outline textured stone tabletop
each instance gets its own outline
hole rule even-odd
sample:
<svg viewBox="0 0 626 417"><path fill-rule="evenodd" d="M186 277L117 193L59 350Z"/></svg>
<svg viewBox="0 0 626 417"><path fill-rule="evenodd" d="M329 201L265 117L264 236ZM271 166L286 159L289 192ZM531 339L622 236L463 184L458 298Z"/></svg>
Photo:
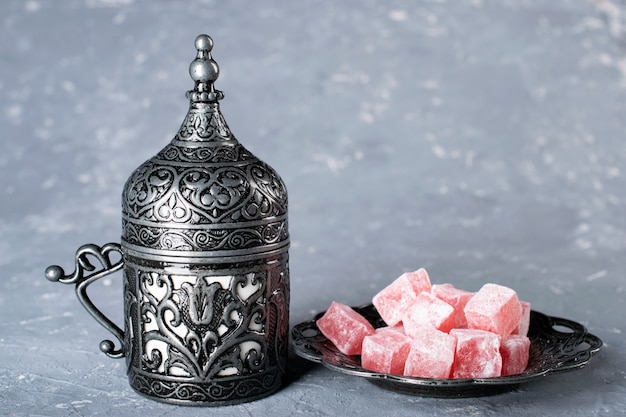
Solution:
<svg viewBox="0 0 626 417"><path fill-rule="evenodd" d="M619 0L308 1L290 2L269 1L5 0L0 3L0 299L0 414L9 416L266 415L496 416L626 416L626 325L626 4ZM43 277L46 266L57 263L71 269L76 249L82 244L120 241L120 194L129 173L171 141L187 111L188 65L194 54L193 39L202 32L214 37L213 55L222 69L216 86L226 94L221 109L238 140L279 172L288 186L291 240L291 326L308 319L335 300L358 306L403 272L425 266L434 283L448 282L475 291L486 281L511 286L538 311L582 323L606 344L584 369L539 379L506 394L467 399L433 399L384 390L360 378L344 375L292 357L288 384L274 396L241 405L208 409L169 406L140 397L128 385L123 360L111 360L98 351L98 343L109 335L81 307L71 287L50 283ZM95 303L118 323L122 322L121 278L113 275L93 287Z"/></svg>

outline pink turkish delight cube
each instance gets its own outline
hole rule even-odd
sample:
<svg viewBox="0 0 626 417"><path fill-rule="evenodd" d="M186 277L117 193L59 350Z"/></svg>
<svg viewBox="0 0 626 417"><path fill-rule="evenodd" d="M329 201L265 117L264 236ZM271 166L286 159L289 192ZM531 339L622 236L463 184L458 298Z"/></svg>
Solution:
<svg viewBox="0 0 626 417"><path fill-rule="evenodd" d="M365 318L348 306L337 302L332 302L330 307L325 313L316 323L318 328L337 348L341 352L347 355L356 355L361 353L362 344L364 337L374 333L375 329Z"/></svg>
<svg viewBox="0 0 626 417"><path fill-rule="evenodd" d="M485 330L499 334L503 338L508 337L518 326L521 315L521 308L519 300L515 291L510 288L496 284L485 284L467 303L464 310L468 326L467 328Z"/></svg>
<svg viewBox="0 0 626 417"><path fill-rule="evenodd" d="M402 375L407 356L410 348L411 339L407 336L393 328L380 328L373 334L366 336L363 340L361 356L361 365L363 368L378 372Z"/></svg>
<svg viewBox="0 0 626 417"><path fill-rule="evenodd" d="M453 378L480 378L497 377L501 375L502 367L502 358L500 352L500 338L497 334L483 330L471 329L454 329L449 333L456 337L456 355L451 374Z"/></svg>
<svg viewBox="0 0 626 417"><path fill-rule="evenodd" d="M512 334L527 336L529 330L530 324L530 320L531 304L524 301L520 301L521 311L521 316L519 321L518 326L513 332Z"/></svg>
<svg viewBox="0 0 626 417"><path fill-rule="evenodd" d="M502 370L501 375L504 376L513 375L521 373L525 370L528 364L530 345L531 343L528 337L521 335L511 335L501 343L500 351L502 358Z"/></svg>
<svg viewBox="0 0 626 417"><path fill-rule="evenodd" d="M454 309L454 328L463 328L467 327L467 321L465 317L464 309L469 299L473 297L474 293L456 288L451 284L445 283L447 284L434 284L431 288L431 293L440 299L451 305Z"/></svg>
<svg viewBox="0 0 626 417"><path fill-rule="evenodd" d="M405 333L413 338L421 327L428 326L447 333L454 327L454 308L444 301L436 297L429 292L422 292L416 299L414 303L408 308L402 318Z"/></svg>
<svg viewBox="0 0 626 417"><path fill-rule="evenodd" d="M393 326L387 326L376 328L376 332L380 332L393 331L406 335L403 324L399 323Z"/></svg>
<svg viewBox="0 0 626 417"><path fill-rule="evenodd" d="M425 378L449 378L455 358L456 342L455 336L446 333L435 329L431 327L422 327L416 334L411 344L404 369L404 375L409 376Z"/></svg>
<svg viewBox="0 0 626 417"><path fill-rule="evenodd" d="M414 272L408 272L403 274L374 296L372 301L379 314L388 326L393 326L399 323L405 310L413 303L419 294L425 291L430 291L431 285L427 271L422 268Z"/></svg>

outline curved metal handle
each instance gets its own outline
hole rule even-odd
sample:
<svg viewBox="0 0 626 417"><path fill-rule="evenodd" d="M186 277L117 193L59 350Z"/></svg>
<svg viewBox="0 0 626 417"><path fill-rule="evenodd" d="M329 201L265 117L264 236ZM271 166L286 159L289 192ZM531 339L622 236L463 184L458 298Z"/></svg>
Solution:
<svg viewBox="0 0 626 417"><path fill-rule="evenodd" d="M76 294L83 307L90 313L92 317L108 330L119 340L121 347L117 350L112 340L105 340L100 343L100 350L110 357L115 358L124 358L124 332L95 306L87 295L87 288L90 284L103 277L119 270L123 267L123 256L117 262L112 262L111 253L116 252L122 255L122 250L120 245L116 243L108 243L100 247L94 244L87 244L82 246L77 250L75 258L76 264L73 274L66 275L62 267L55 265L49 266L44 273L49 281L67 284L76 284ZM100 262L102 268L98 272L87 256L93 256ZM85 271L95 272L85 275Z"/></svg>

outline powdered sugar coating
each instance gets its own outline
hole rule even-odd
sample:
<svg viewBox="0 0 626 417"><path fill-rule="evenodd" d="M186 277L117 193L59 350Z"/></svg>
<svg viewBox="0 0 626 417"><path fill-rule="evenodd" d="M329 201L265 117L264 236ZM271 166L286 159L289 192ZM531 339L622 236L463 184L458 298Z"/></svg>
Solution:
<svg viewBox="0 0 626 417"><path fill-rule="evenodd" d="M430 291L431 285L428 274L425 269L421 268L414 272L408 272L403 274L382 290L373 297L372 302L383 319L388 326L393 326L401 322L404 312L413 304L420 293Z"/></svg>
<svg viewBox="0 0 626 417"><path fill-rule="evenodd" d="M341 352L347 355L355 355L361 353L363 340L366 336L374 333L375 331L372 325L363 317L348 306L337 302L332 302L331 305L324 315L316 322L317 326L324 336L326 336L337 348Z"/></svg>

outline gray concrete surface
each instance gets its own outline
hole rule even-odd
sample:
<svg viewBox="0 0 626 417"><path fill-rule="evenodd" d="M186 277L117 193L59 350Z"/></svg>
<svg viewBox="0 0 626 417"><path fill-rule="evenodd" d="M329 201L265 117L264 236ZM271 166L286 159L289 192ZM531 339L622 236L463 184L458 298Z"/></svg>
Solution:
<svg viewBox="0 0 626 417"><path fill-rule="evenodd" d="M0 6L0 138L0 414L12 416L266 415L417 416L613 416L626 415L625 303L626 245L626 3L619 0L493 0L245 2L138 0L1 1ZM290 197L292 325L307 319L334 301L360 305L402 272L426 266L433 280L475 290L488 281L511 286L538 311L579 321L606 343L586 369L550 376L499 396L463 399L433 399L385 391L359 378L347 376L292 358L290 383L276 395L249 404L211 409L192 409L156 403L138 396L128 387L123 362L109 359L98 351L98 342L109 335L81 308L71 288L47 282L42 271L52 262L71 268L75 251L82 243L119 241L121 187L134 168L165 146L180 126L188 105L183 93L192 86L186 70L194 55L193 40L198 33L209 33L215 41L213 53L222 70L216 86L227 94L221 108L235 135L253 152L276 168L287 184ZM112 276L93 290L97 304L116 321L122 322L121 279Z"/></svg>

